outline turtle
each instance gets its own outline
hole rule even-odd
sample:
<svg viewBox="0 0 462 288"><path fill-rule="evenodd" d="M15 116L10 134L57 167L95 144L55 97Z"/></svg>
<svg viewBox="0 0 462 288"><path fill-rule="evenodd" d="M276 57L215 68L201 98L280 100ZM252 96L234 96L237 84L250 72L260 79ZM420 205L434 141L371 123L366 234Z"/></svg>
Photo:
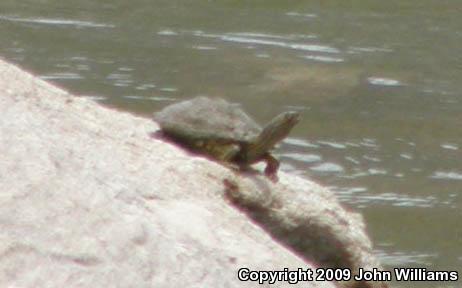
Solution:
<svg viewBox="0 0 462 288"><path fill-rule="evenodd" d="M212 98L201 96L167 106L161 111L154 113L154 121L159 124L162 135L188 149L223 163L229 163L243 169L248 168L251 164L261 161L266 161L266 167L264 172L270 179L277 180L277 171L279 167L279 161L270 154L270 150L280 141L286 137L294 126L299 122L300 116L298 112L292 111L281 113L270 121L263 129L237 105L228 102L220 98Z"/></svg>

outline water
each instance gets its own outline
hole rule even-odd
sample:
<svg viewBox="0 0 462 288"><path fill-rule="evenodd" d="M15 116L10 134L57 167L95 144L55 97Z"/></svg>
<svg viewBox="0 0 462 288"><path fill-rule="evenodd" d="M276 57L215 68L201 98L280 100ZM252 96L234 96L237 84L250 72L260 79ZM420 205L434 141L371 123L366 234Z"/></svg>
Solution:
<svg viewBox="0 0 462 288"><path fill-rule="evenodd" d="M90 97L102 103L146 116L174 101L200 95L218 96L240 104L262 124L281 111L299 110L304 119L276 152L283 163L282 169L313 179L333 189L345 204L363 213L380 257L388 267L425 267L431 270L454 270L462 268L462 129L462 81L460 48L462 41L460 5L453 1L332 1L315 3L293 4L275 1L115 1L106 4L79 0L78 5L59 1L18 1L3 0L0 5L0 55L83 97ZM421 287L434 287L420 282Z"/></svg>

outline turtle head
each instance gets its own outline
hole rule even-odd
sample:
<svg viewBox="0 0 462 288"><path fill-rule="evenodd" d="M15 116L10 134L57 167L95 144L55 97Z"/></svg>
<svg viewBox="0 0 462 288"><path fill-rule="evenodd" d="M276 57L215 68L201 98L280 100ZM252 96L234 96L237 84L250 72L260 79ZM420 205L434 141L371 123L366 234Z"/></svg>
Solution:
<svg viewBox="0 0 462 288"><path fill-rule="evenodd" d="M267 124L264 129L266 129L270 126L274 128L270 128L276 130L280 129L284 130L288 130L287 132L281 139L286 137L292 128L299 122L300 118L300 113L295 111L288 111L290 112L285 112L280 114L274 118L271 122Z"/></svg>
<svg viewBox="0 0 462 288"><path fill-rule="evenodd" d="M281 140L288 136L293 127L299 122L300 118L300 113L293 111L289 111L280 114L271 120L262 130L260 134L256 136L256 137L251 144L247 152L247 159L258 159L261 157L276 145Z"/></svg>

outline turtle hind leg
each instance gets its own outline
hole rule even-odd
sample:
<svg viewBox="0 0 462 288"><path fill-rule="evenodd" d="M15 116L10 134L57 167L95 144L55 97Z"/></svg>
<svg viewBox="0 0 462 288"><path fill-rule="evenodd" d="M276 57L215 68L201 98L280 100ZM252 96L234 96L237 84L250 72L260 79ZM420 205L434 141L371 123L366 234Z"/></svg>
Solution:
<svg viewBox="0 0 462 288"><path fill-rule="evenodd" d="M279 161L274 157L268 153L266 153L263 158L262 160L266 162L266 167L264 171L264 174L273 182L278 182L278 179L277 172L280 165Z"/></svg>

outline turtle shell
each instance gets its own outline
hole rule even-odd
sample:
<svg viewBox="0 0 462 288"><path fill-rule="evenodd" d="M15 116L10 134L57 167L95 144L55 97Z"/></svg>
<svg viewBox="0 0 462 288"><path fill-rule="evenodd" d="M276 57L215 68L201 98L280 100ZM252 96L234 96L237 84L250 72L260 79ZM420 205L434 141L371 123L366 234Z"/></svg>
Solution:
<svg viewBox="0 0 462 288"><path fill-rule="evenodd" d="M233 142L247 143L253 140L255 136L261 132L261 127L242 110L237 105L229 103L222 99L202 97L198 97L193 99L181 102L168 106L159 112L155 113L154 120L158 123L165 134L188 143L199 141L214 141L219 144L221 140L227 143Z"/></svg>

